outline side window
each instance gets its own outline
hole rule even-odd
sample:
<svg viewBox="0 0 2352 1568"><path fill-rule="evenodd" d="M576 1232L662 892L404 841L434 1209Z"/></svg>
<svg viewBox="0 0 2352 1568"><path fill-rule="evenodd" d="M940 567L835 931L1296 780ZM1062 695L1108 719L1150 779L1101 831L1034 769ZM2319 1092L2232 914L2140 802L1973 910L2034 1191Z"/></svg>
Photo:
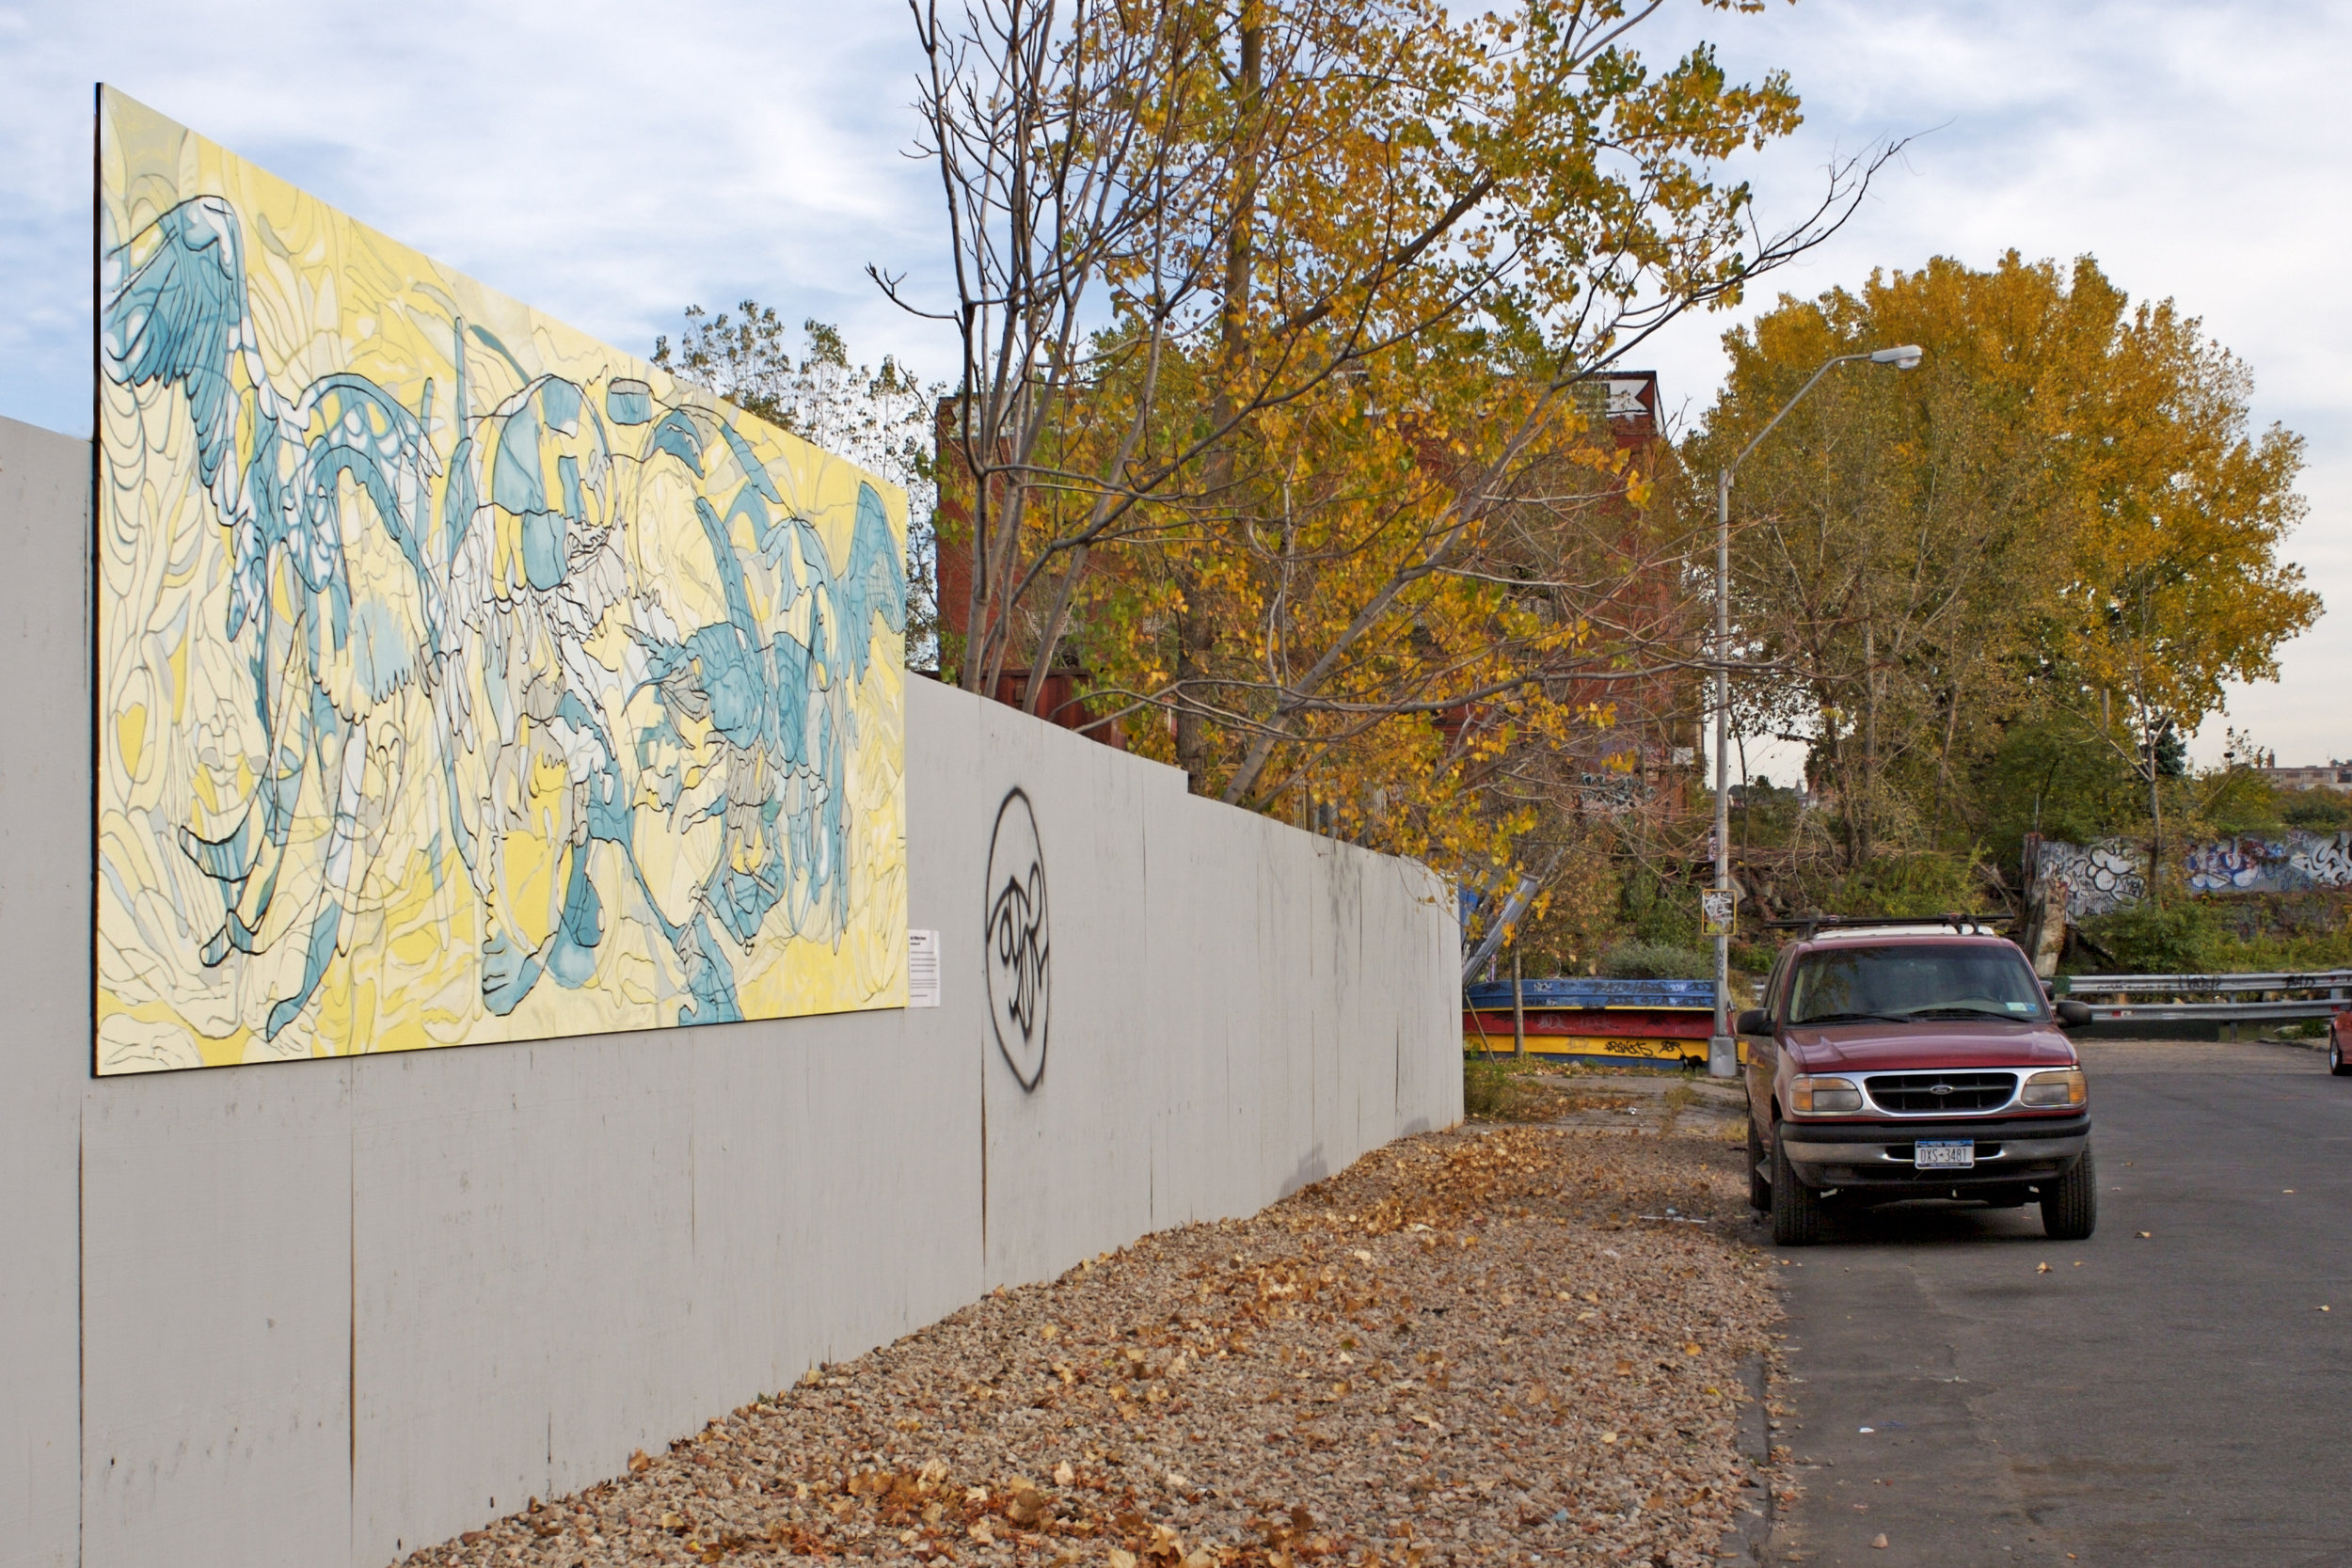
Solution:
<svg viewBox="0 0 2352 1568"><path fill-rule="evenodd" d="M1776 1024L1784 1018L1786 998L1784 989L1790 964L1788 950L1784 949L1771 972L1762 994L1762 1007Z"/></svg>

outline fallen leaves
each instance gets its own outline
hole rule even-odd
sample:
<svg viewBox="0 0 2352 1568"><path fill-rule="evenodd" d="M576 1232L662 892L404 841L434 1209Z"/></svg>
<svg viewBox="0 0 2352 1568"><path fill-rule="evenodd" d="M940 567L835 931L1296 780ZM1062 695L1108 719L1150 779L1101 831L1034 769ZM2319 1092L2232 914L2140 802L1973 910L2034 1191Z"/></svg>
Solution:
<svg viewBox="0 0 2352 1568"><path fill-rule="evenodd" d="M1014 1489L1007 1505L1006 1517L1024 1528L1034 1529L1053 1514L1053 1502L1043 1493L1024 1483Z"/></svg>
<svg viewBox="0 0 2352 1568"><path fill-rule="evenodd" d="M1247 1221L1198 1224L1087 1261L1054 1282L1005 1290L858 1361L818 1369L674 1446L667 1459L633 1454L626 1476L411 1560L479 1568L734 1560L738 1555L1033 1568L1332 1568L1533 1552L1575 1562L1682 1560L1711 1556L1742 1478L1732 1438L1739 1358L1762 1352L1773 1310L1761 1264L1719 1227L1746 1214L1739 1153L1706 1142L1518 1128L1408 1139ZM1720 1227L1634 1227L1633 1215L1671 1209Z"/></svg>

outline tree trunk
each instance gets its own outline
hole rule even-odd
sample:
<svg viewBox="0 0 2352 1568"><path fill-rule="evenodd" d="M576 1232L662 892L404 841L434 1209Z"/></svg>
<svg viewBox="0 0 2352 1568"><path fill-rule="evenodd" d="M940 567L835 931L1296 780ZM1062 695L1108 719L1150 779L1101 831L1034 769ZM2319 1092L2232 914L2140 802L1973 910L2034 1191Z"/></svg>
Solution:
<svg viewBox="0 0 2352 1568"><path fill-rule="evenodd" d="M1239 56L1235 79L1241 137L1220 309L1220 372L1211 411L1211 427L1221 428L1232 420L1235 406L1234 387L1248 364L1248 315L1254 266L1254 208L1257 181L1263 84L1263 19L1259 0L1240 0L1237 29ZM1174 715L1176 760L1194 793L1206 793L1209 758L1203 721L1193 694L1210 673L1206 657L1214 644L1214 626L1203 585L1180 570L1178 584L1184 604L1176 618L1178 698ZM1210 506L1221 511L1235 511L1235 459L1230 436L1208 454L1203 469Z"/></svg>
<svg viewBox="0 0 2352 1568"><path fill-rule="evenodd" d="M1870 798L1877 785L1878 725L1878 689L1874 626L1867 617L1864 624L1865 684L1864 785L1851 808L1857 825L1856 837L1859 861L1866 865L1873 852Z"/></svg>
<svg viewBox="0 0 2352 1568"><path fill-rule="evenodd" d="M1515 1059L1523 1062L1526 1055L1526 1038L1521 964L1521 950L1515 934L1512 951L1512 988Z"/></svg>
<svg viewBox="0 0 2352 1568"><path fill-rule="evenodd" d="M1955 739L1961 687L1956 683L1948 689L1946 731L1938 761L1938 768L1931 830L1930 849L1941 850L1941 831L1947 793L1951 781L1951 752Z"/></svg>

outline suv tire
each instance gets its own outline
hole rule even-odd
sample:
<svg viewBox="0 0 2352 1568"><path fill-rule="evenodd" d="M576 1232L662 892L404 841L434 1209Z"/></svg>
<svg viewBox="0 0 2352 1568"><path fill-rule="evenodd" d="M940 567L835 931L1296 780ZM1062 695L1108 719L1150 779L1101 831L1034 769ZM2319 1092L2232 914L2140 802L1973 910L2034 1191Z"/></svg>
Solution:
<svg viewBox="0 0 2352 1568"><path fill-rule="evenodd" d="M1761 1137L1752 1113L1747 1120L1746 1140L1750 1208L1758 1212L1770 1212L1772 1201L1772 1186L1764 1174L1765 1156Z"/></svg>
<svg viewBox="0 0 2352 1568"><path fill-rule="evenodd" d="M1774 1128L1770 1198L1773 1243L1784 1246L1812 1245L1820 1240L1821 1203L1820 1195L1805 1187L1798 1179L1786 1155L1785 1124L1776 1123Z"/></svg>
<svg viewBox="0 0 2352 1568"><path fill-rule="evenodd" d="M2088 1148L2055 1181L2042 1185L2041 1207L2045 1234L2053 1241L2080 1241L2089 1239L2095 1230L2097 1213L2095 1167L2091 1149Z"/></svg>
<svg viewBox="0 0 2352 1568"><path fill-rule="evenodd" d="M2337 1076L2352 1076L2352 1064L2345 1060L2342 1042L2331 1026L2328 1052L2328 1067L2331 1073Z"/></svg>

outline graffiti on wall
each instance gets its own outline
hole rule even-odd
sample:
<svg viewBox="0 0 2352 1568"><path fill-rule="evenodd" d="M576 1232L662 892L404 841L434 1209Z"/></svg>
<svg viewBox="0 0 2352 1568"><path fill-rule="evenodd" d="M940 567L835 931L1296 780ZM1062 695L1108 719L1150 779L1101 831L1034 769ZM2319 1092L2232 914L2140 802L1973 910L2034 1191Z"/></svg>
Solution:
<svg viewBox="0 0 2352 1568"><path fill-rule="evenodd" d="M2296 831L2279 835L2242 836L2195 847L2185 857L2184 870L2189 888L2202 892L2281 892L2352 887L2352 833L2318 833Z"/></svg>
<svg viewBox="0 0 2352 1568"><path fill-rule="evenodd" d="M2244 835L2192 847L2182 857L2180 874L2186 887L2196 893L2285 892L2352 888L2352 832L2320 833L2297 830L2280 834ZM2036 849L2036 879L2066 886L2069 919L2108 912L2142 899L2147 890L2145 846L2109 838L2086 847L2044 840Z"/></svg>
<svg viewBox="0 0 2352 1568"><path fill-rule="evenodd" d="M783 432L427 260L114 91L99 106L97 1070L118 1072L456 1045L905 1005L902 495Z"/></svg>
<svg viewBox="0 0 2352 1568"><path fill-rule="evenodd" d="M2077 846L2044 840L2037 850L2036 876L2045 884L2062 885L2066 892L2066 910L2070 920L2110 911L2139 900L2147 892L2145 849L2122 840L2104 840L2089 846Z"/></svg>
<svg viewBox="0 0 2352 1568"><path fill-rule="evenodd" d="M992 1025L1001 1055L1025 1091L1036 1091L1045 1067L1051 1011L1051 934L1041 845L1032 806L1025 791L1015 786L1002 800L992 836L986 883L984 957Z"/></svg>

